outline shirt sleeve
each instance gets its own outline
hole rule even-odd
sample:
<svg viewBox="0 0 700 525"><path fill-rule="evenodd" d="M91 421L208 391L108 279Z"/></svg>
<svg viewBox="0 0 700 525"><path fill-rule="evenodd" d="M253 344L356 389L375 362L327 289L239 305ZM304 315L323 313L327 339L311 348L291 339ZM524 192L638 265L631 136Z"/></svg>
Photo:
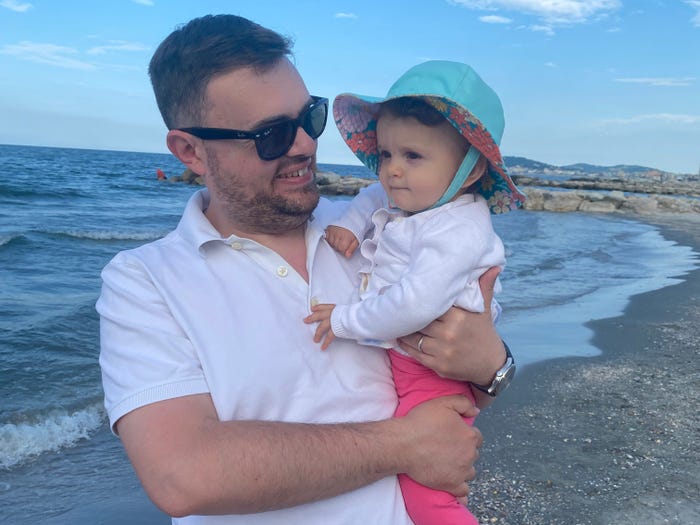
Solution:
<svg viewBox="0 0 700 525"><path fill-rule="evenodd" d="M103 284L101 294L96 305L100 318L100 361L106 408L112 430L119 418L137 408L159 401L193 394L208 393L208 389L196 351L171 314L148 271L138 260L130 260L123 254L118 254L102 272Z"/></svg>
<svg viewBox="0 0 700 525"><path fill-rule="evenodd" d="M388 206L388 199L381 184L375 183L362 189L352 200L346 211L340 219L331 224L342 227L351 231L359 241L362 241L366 234L372 226L372 215L378 209Z"/></svg>
<svg viewBox="0 0 700 525"><path fill-rule="evenodd" d="M331 323L334 334L339 337L361 340L390 340L419 330L446 312L460 298L463 303L469 302L472 310L483 311L483 301L478 286L478 277L491 266L504 264L504 252L502 244L496 235L484 231L473 221L455 221L440 214L422 226L418 231L413 242L411 261L406 271L397 281L384 289L381 294L364 299L360 302L348 305L336 305L331 317Z"/></svg>

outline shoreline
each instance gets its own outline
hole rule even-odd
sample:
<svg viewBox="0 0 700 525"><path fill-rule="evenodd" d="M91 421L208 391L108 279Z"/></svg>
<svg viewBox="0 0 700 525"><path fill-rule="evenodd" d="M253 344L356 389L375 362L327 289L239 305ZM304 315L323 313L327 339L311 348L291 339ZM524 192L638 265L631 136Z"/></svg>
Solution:
<svg viewBox="0 0 700 525"><path fill-rule="evenodd" d="M700 491L700 462L694 448L700 426L698 395L700 325L700 268L685 275L680 283L631 297L622 315L586 323L594 332L591 343L603 351L600 356L558 358L528 365L499 400L476 420L485 440L477 468L477 479L471 484L470 507L482 524L519 525L574 525L700 523L697 495ZM657 227L666 238L700 251L700 216L663 216L634 218Z"/></svg>

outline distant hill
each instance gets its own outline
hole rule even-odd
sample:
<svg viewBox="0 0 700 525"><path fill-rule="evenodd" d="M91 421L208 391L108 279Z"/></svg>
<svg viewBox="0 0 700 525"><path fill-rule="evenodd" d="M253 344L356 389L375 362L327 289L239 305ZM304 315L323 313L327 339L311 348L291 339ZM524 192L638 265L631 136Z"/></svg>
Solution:
<svg viewBox="0 0 700 525"><path fill-rule="evenodd" d="M636 173L659 172L662 170L636 165L622 165L608 166L608 167L593 165L585 163L577 163L570 165L562 166L562 169L567 169L595 174L609 172L632 172Z"/></svg>
<svg viewBox="0 0 700 525"><path fill-rule="evenodd" d="M563 166L557 166L537 161L523 157L513 156L505 156L504 161L510 172L515 175L533 175L540 174L557 175L571 177L586 177L590 176L597 177L642 176L648 175L653 176L676 175L653 168L643 166L633 165L600 166L584 163L579 163Z"/></svg>
<svg viewBox="0 0 700 525"><path fill-rule="evenodd" d="M503 159L505 163L508 168L515 167L521 167L534 170L557 169L556 166L529 159L524 157L512 156L505 156Z"/></svg>

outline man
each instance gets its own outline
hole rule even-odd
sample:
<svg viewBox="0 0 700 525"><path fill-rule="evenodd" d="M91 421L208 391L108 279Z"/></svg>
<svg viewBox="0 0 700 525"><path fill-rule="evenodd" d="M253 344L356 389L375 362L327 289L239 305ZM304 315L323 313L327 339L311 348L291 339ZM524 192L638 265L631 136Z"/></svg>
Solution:
<svg viewBox="0 0 700 525"><path fill-rule="evenodd" d="M198 18L169 35L151 60L150 73L159 107L168 127L167 146L187 167L202 175L207 189L192 196L176 230L161 240L117 255L103 271L103 291L97 305L101 318L101 362L106 404L113 430L118 433L148 495L166 514L185 517L176 523L409 523L395 476L404 472L423 484L466 497L481 439L478 430L463 424L460 415L471 416L479 412L463 397L446 397L423 404L403 418L390 418L397 402L384 351L339 340L324 353L313 342L313 328L302 323L313 302L347 302L356 284L357 260L339 258L323 239L324 226L340 213L339 204L321 200L313 179L317 138L326 123L327 101L311 96L289 58L289 42L277 34L240 17L225 15ZM442 375L488 385L505 360L504 348L490 321L490 314L472 314L454 309L419 333L405 336L402 347ZM489 297L495 275L490 275L485 292Z"/></svg>

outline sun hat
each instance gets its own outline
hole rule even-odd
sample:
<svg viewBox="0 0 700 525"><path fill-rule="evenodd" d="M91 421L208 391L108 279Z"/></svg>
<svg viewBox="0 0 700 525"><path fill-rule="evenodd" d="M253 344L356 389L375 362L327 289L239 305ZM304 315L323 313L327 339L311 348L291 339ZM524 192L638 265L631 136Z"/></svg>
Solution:
<svg viewBox="0 0 700 525"><path fill-rule="evenodd" d="M502 105L498 96L469 65L450 61L427 61L411 68L393 84L384 98L345 93L337 96L333 104L334 119L343 139L362 163L375 173L379 170L376 130L377 118L381 103L393 99L405 97L416 97L424 100L437 110L470 143L471 147L446 192L432 207L438 206L452 199L467 178L481 154L488 160L488 171L472 185L486 200L492 213L503 213L521 206L526 196L519 191L508 174L499 149L505 123Z"/></svg>

